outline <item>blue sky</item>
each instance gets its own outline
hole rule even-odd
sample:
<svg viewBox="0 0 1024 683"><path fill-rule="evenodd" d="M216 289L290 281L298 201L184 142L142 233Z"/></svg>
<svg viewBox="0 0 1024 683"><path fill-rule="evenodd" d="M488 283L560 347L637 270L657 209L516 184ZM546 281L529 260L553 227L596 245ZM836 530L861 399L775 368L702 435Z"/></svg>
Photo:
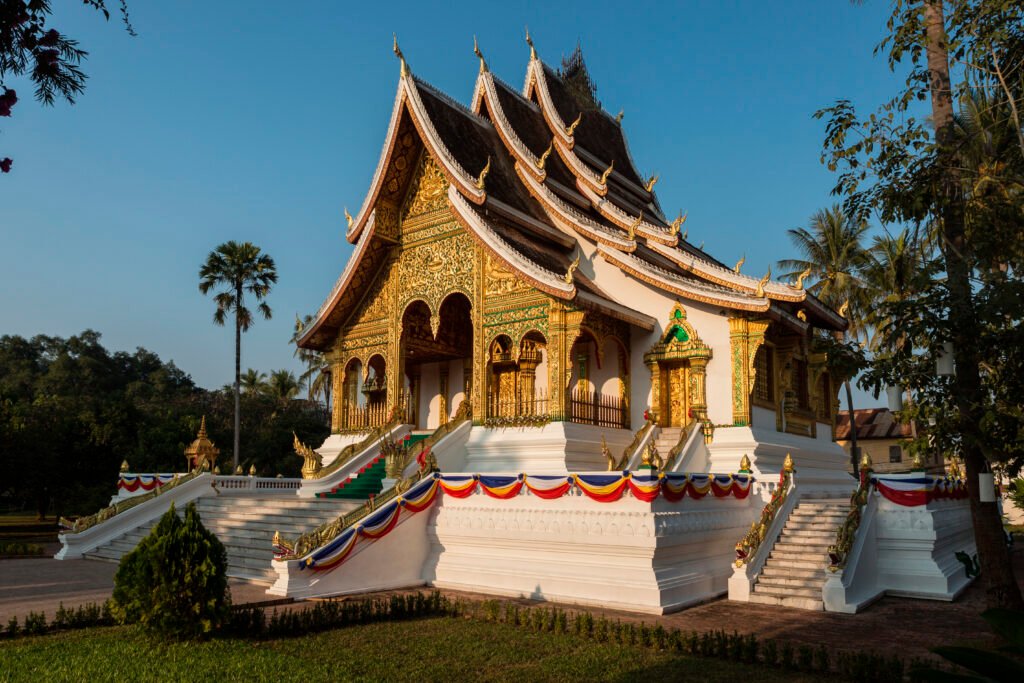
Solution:
<svg viewBox="0 0 1024 683"><path fill-rule="evenodd" d="M746 253L745 273L763 273L769 264L792 255L786 232L829 203L833 177L818 161L824 126L811 114L843 96L868 109L887 98L901 82L871 50L882 36L889 3L879 0L856 6L846 0L646 3L485 3L201 2L130 1L137 38L78 3L59 2L53 25L89 50L87 91L74 106L40 107L26 82L11 81L21 97L11 118L0 120L0 155L14 158L14 170L0 179L0 334L70 335L89 327L102 333L107 348L130 350L141 345L174 362L203 386L214 388L232 381L233 330L212 325L213 302L197 290L197 270L209 250L228 239L253 241L276 259L280 279L269 300L275 319L259 322L243 338L243 367L298 369L288 342L295 315L315 312L345 264L352 247L344 239L343 207L359 207L379 156L399 73L390 42L394 31L414 73L468 104L477 69L471 46L475 34L493 72L513 85L521 85L528 56L522 29L528 24L541 58L555 64L580 41L600 99L613 114L621 109L633 156L643 173L659 172L658 195L666 212L688 211L689 239L727 263Z"/></svg>

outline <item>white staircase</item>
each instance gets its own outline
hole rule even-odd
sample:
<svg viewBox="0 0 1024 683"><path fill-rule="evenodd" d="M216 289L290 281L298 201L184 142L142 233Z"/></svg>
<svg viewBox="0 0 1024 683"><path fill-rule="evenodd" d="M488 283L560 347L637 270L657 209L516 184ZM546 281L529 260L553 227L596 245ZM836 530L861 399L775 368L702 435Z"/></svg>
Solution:
<svg viewBox="0 0 1024 683"><path fill-rule="evenodd" d="M684 429L680 427L662 427L659 431L654 442L655 448L662 459L667 459L672 448L676 447Z"/></svg>
<svg viewBox="0 0 1024 683"><path fill-rule="evenodd" d="M812 610L823 610L822 587L826 580L824 569L828 561L827 548L834 543L837 529L845 518L849 509L849 501L842 498L801 499L788 518L784 527L755 583L749 598L750 602L780 605Z"/></svg>
<svg viewBox="0 0 1024 683"><path fill-rule="evenodd" d="M201 497L195 502L203 524L219 538L227 551L229 576L259 582L272 583L277 575L271 568L273 533L278 530L285 538L292 539L359 506L363 501L331 499L305 499L292 495L285 497L220 495ZM157 523L158 519L136 528L102 546L84 554L86 558L117 562L146 536Z"/></svg>

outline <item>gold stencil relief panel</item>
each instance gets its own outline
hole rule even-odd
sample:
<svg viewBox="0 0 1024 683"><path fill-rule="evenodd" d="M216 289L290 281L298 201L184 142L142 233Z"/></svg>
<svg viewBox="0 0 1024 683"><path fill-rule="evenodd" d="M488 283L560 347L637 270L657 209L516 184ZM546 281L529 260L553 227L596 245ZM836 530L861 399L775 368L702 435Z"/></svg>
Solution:
<svg viewBox="0 0 1024 683"><path fill-rule="evenodd" d="M398 262L396 271L400 314L409 302L416 299L425 300L434 315L438 313L443 299L452 292L462 292L473 302L473 277L474 265L472 256L474 245L470 237L464 233L459 232L448 238L422 244L403 251Z"/></svg>
<svg viewBox="0 0 1024 683"><path fill-rule="evenodd" d="M517 292L529 290L533 288L516 274L506 269L500 261L487 254L486 259L485 284L485 294L489 297L506 295Z"/></svg>
<svg viewBox="0 0 1024 683"><path fill-rule="evenodd" d="M440 209L447 208L447 195L448 183L443 173L428 153L424 151L421 155L418 165L406 197L401 213L405 217L412 216Z"/></svg>

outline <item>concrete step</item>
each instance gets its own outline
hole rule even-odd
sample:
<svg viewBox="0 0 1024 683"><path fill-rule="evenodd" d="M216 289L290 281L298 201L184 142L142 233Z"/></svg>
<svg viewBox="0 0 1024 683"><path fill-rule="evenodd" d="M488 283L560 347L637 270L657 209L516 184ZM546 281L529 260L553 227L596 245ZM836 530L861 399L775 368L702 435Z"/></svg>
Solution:
<svg viewBox="0 0 1024 683"><path fill-rule="evenodd" d="M788 525L783 530L780 539L784 539L788 541L810 543L823 543L827 544L833 542L836 534L835 530L790 529Z"/></svg>
<svg viewBox="0 0 1024 683"><path fill-rule="evenodd" d="M830 520L824 520L818 517L800 517L798 518L790 518L785 525L785 530L795 530L818 531L834 533L840 524L835 524Z"/></svg>
<svg viewBox="0 0 1024 683"><path fill-rule="evenodd" d="M764 595L774 595L778 597L799 597L822 600L821 587L803 587L766 585L759 582L754 588L754 593Z"/></svg>
<svg viewBox="0 0 1024 683"><path fill-rule="evenodd" d="M795 597L782 597L775 595L770 595L751 593L749 601L753 603L782 606L800 609L818 611L823 611L823 601L809 598Z"/></svg>
<svg viewBox="0 0 1024 683"><path fill-rule="evenodd" d="M781 568L816 570L820 570L824 567L821 559L815 560L789 559L775 558L769 558L766 562L765 567L769 566Z"/></svg>
<svg viewBox="0 0 1024 683"><path fill-rule="evenodd" d="M802 589L818 590L819 596L821 589L825 582L824 575L817 579L797 577L765 576L761 576L758 580L757 586L769 587Z"/></svg>
<svg viewBox="0 0 1024 683"><path fill-rule="evenodd" d="M816 563L821 566L827 556L827 552L824 549L820 551L812 552L801 551L797 552L793 552L773 549L769 556L769 560L805 562Z"/></svg>
<svg viewBox="0 0 1024 683"><path fill-rule="evenodd" d="M801 579L814 579L822 576L822 568L814 569L801 569L777 566L767 563L760 572L759 577L771 577Z"/></svg>

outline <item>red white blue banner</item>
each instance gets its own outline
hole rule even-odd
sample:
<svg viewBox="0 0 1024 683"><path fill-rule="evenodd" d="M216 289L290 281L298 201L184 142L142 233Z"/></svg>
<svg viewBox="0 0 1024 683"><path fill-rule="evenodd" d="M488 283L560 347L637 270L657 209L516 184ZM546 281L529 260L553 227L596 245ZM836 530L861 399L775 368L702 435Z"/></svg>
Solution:
<svg viewBox="0 0 1024 683"><path fill-rule="evenodd" d="M175 474L132 474L122 473L119 477L117 489L132 493L140 490L146 492L151 491L160 486L165 485L174 479Z"/></svg>
<svg viewBox="0 0 1024 683"><path fill-rule="evenodd" d="M924 505L934 500L953 499L964 499L968 495L965 481L927 475L910 477L894 477L874 476L872 480L880 494L888 500L898 505L910 507Z"/></svg>

